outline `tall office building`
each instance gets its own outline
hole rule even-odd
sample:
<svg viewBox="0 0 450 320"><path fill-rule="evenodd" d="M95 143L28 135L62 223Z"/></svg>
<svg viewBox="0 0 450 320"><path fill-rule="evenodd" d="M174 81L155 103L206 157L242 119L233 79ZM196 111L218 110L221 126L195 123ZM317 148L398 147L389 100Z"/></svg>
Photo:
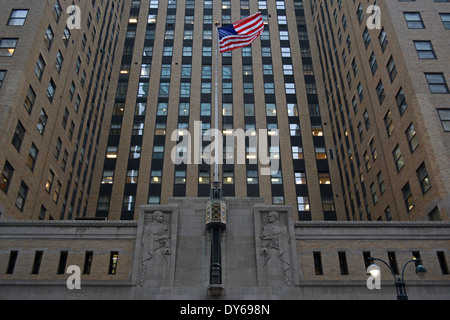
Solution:
<svg viewBox="0 0 450 320"><path fill-rule="evenodd" d="M423 1L377 1L381 20L380 30L371 20L370 1L149 1L96 1L74 2L80 12L65 12L71 1L49 1L37 2L3 1L0 68L1 138L0 165L2 172L0 202L3 217L17 219L69 219L88 217L128 220L136 220L141 204L166 204L171 197L209 197L214 172L207 162L209 140L196 134L214 128L216 96L218 101L219 130L223 136L223 163L219 168L224 197L261 197L268 204L293 206L296 220L411 220L448 219L449 170L445 167L449 160L447 62L444 58L449 41L441 34L448 32L448 4L438 0L426 6ZM264 33L250 46L219 55L216 63L216 20L223 26L260 11L265 25ZM246 131L245 144L227 148L225 140L240 130ZM266 176L261 170L268 166L262 159L269 158L280 169ZM215 94L215 69L218 73L218 95ZM190 145L182 145L188 132L191 136ZM271 130L278 130L278 137L274 137Z"/></svg>
<svg viewBox="0 0 450 320"><path fill-rule="evenodd" d="M372 1L309 1L315 40L318 49L327 108L340 175L340 187L343 193L347 220L448 220L450 207L449 202L450 119L449 90L447 82L450 65L448 59L450 20L450 9L448 1L377 1L375 8Z"/></svg>
<svg viewBox="0 0 450 320"><path fill-rule="evenodd" d="M288 204L298 209L297 220L331 220L344 219L342 195L333 183L340 178L333 158L331 133L326 114L322 115L321 106L325 106L325 100L319 98L312 52L302 2L239 1L133 1L127 26L115 95L110 97L100 144L97 170L94 176L88 213L111 219L134 219L140 204L163 204L171 197L209 197L210 185L215 175L210 165L196 162L195 147L199 148L202 153L201 161L210 156L206 147L212 142L204 140L196 147L194 137L197 131L204 133L214 128L215 107L216 33L215 21L225 25L260 11L266 26L261 37L250 46L218 55L218 104L219 128L224 140L240 129L247 132L254 130L259 142L266 143L268 151L264 154L250 141L252 136L247 137L245 146L235 144L234 148L223 148L223 163L219 167L219 177L225 197L263 197L268 204ZM263 155L279 162L279 171L268 175L261 175ZM177 129L186 129L191 135L191 148L179 147L184 138L172 137ZM280 143L276 146L270 132L263 135L261 130L278 130ZM174 164L173 152L190 164ZM242 165L238 158L240 151L246 154Z"/></svg>
<svg viewBox="0 0 450 320"><path fill-rule="evenodd" d="M2 1L0 36L0 73L1 77L0 102L0 127L2 146L0 153L2 173L0 202L3 216L8 219L70 219L85 215L90 191L89 187L97 153L100 133L107 100L112 84L111 80L125 1L93 1L76 1L77 7L66 9L73 4L69 1Z"/></svg>

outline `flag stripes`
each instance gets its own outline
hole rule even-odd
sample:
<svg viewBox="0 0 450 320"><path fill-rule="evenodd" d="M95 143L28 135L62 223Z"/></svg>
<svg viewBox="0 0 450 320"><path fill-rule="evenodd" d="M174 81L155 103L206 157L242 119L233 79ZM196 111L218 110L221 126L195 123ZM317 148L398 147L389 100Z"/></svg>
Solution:
<svg viewBox="0 0 450 320"><path fill-rule="evenodd" d="M219 31L219 38L220 52L228 51L244 47L249 45L263 32L264 28L262 17L260 12L236 22L231 25L227 25L218 29Z"/></svg>

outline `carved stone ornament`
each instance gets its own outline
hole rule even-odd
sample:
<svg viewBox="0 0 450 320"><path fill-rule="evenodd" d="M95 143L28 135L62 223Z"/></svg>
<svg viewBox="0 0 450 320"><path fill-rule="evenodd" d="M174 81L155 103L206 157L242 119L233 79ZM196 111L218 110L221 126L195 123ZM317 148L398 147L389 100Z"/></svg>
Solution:
<svg viewBox="0 0 450 320"><path fill-rule="evenodd" d="M287 286L292 286L292 275L289 250L290 246L290 239L288 231L287 218L285 214L281 214L276 211L271 211L270 213L266 214L261 217L261 254L264 258L263 268L268 268L270 263L272 268L281 269Z"/></svg>
<svg viewBox="0 0 450 320"><path fill-rule="evenodd" d="M144 222L144 230L142 240L144 250L142 260L142 271L140 284L143 285L145 278L148 263L152 260L158 260L159 263L167 264L168 262L167 258L171 253L170 249L171 245L171 231L170 227L171 223L170 219L170 215L166 215L160 211L156 211L151 214L146 214Z"/></svg>

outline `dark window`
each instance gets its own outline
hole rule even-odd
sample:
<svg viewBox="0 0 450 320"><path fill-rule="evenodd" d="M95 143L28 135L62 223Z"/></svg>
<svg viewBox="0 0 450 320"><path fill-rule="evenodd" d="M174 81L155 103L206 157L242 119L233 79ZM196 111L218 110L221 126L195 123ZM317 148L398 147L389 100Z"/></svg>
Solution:
<svg viewBox="0 0 450 320"><path fill-rule="evenodd" d="M323 275L322 261L321 257L321 253L319 252L313 252L314 261L315 273L317 275Z"/></svg>
<svg viewBox="0 0 450 320"><path fill-rule="evenodd" d="M86 251L84 263L83 274L90 274L92 264L93 256L93 252L91 251Z"/></svg>
<svg viewBox="0 0 450 320"><path fill-rule="evenodd" d="M25 129L20 121L18 121L15 131L12 141L13 146L15 147L17 151L20 151L20 149L22 142L24 138L25 133Z"/></svg>
<svg viewBox="0 0 450 320"><path fill-rule="evenodd" d="M13 274L16 262L17 261L18 251L11 251L10 253L9 262L8 260L8 265L6 273L9 274Z"/></svg>
<svg viewBox="0 0 450 320"><path fill-rule="evenodd" d="M442 274L449 274L449 270L445 255L446 254L442 251L438 251L437 254L437 255L439 262L441 268Z"/></svg>
<svg viewBox="0 0 450 320"><path fill-rule="evenodd" d="M349 274L348 269L347 261L346 257L346 253L344 252L338 252L339 261L340 267L341 275L347 275Z"/></svg>
<svg viewBox="0 0 450 320"><path fill-rule="evenodd" d="M32 270L32 274L39 274L39 272L41 264L43 253L43 251L36 251L35 254Z"/></svg>
<svg viewBox="0 0 450 320"><path fill-rule="evenodd" d="M58 267L57 274L65 274L66 265L68 256L68 251L61 251L60 256Z"/></svg>

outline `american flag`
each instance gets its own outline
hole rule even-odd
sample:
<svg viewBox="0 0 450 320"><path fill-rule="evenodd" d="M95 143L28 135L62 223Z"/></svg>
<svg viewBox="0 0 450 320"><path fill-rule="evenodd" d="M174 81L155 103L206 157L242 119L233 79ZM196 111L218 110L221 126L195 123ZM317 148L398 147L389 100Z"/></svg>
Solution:
<svg viewBox="0 0 450 320"><path fill-rule="evenodd" d="M218 28L219 36L220 52L228 51L244 47L249 45L259 36L260 36L264 29L263 21L260 12L238 21L232 24L228 25Z"/></svg>

